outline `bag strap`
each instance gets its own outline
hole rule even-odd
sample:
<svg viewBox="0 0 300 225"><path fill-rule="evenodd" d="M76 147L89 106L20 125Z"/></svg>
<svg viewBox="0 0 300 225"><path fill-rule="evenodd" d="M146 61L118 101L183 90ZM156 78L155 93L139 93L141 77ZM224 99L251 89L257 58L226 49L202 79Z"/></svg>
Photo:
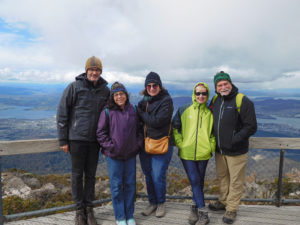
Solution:
<svg viewBox="0 0 300 225"><path fill-rule="evenodd" d="M236 105L238 113L240 113L240 109L242 104L242 100L245 95L242 93L238 93L236 96ZM212 101L211 107L210 105L211 110L213 106L212 106L215 102L218 96L219 95L215 95L212 100L211 103Z"/></svg>
<svg viewBox="0 0 300 225"><path fill-rule="evenodd" d="M168 139L170 136L172 128L172 124L170 122L170 126L168 134ZM144 125L144 137L146 137L146 122ZM146 112L148 112L148 107L149 103L147 101L146 108Z"/></svg>
<svg viewBox="0 0 300 225"><path fill-rule="evenodd" d="M242 100L245 95L241 93L238 93L236 96L236 105L238 113L240 113L240 109L242 104Z"/></svg>

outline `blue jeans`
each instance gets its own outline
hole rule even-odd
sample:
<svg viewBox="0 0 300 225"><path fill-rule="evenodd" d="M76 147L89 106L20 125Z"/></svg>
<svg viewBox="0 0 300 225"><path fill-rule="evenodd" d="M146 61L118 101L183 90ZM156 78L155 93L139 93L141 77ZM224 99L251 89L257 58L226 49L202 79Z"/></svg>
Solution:
<svg viewBox="0 0 300 225"><path fill-rule="evenodd" d="M141 166L144 174L145 174L147 189L148 195L148 199L151 205L152 204L160 204L165 202L166 197L166 174L173 152L173 147L169 147L168 152L165 154L161 155L157 155L147 154L144 149L139 154Z"/></svg>
<svg viewBox="0 0 300 225"><path fill-rule="evenodd" d="M191 184L193 195L193 199L199 209L205 207L204 196L203 187L204 189L204 183L205 173L208 161L209 160L197 161L187 160L181 159L183 165L188 177Z"/></svg>
<svg viewBox="0 0 300 225"><path fill-rule="evenodd" d="M136 190L136 156L135 156L127 160L120 160L109 157L104 157L106 158L108 173L109 173L110 185L112 200L113 207L116 220L127 220L133 218L134 209L134 205Z"/></svg>

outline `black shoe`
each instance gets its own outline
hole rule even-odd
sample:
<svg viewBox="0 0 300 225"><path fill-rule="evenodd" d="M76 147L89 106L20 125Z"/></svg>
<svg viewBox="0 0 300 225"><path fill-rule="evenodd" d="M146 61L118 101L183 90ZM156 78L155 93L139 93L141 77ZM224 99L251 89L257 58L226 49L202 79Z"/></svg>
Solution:
<svg viewBox="0 0 300 225"><path fill-rule="evenodd" d="M87 225L87 221L85 213L85 210L83 209L79 209L81 210L76 210L75 219L75 225Z"/></svg>
<svg viewBox="0 0 300 225"><path fill-rule="evenodd" d="M208 207L209 207L209 209L214 211L225 210L225 205L219 201L217 201L213 203L210 203Z"/></svg>
<svg viewBox="0 0 300 225"><path fill-rule="evenodd" d="M87 207L86 209L87 225L98 225L96 219L94 215L93 207Z"/></svg>

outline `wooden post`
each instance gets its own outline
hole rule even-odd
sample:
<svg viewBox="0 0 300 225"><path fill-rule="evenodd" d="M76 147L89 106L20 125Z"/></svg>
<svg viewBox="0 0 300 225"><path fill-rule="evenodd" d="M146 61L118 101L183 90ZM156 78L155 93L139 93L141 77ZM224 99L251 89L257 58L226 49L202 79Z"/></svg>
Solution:
<svg viewBox="0 0 300 225"><path fill-rule="evenodd" d="M279 172L278 181L278 186L276 202L276 206L279 207L281 206L281 200L282 184L282 178L283 168L284 158L285 150L283 149L281 149L280 154Z"/></svg>
<svg viewBox="0 0 300 225"><path fill-rule="evenodd" d="M4 219L3 212L2 197L2 171L1 173L2 169L2 158L0 155L0 225L3 225L3 220L4 222L3 217Z"/></svg>

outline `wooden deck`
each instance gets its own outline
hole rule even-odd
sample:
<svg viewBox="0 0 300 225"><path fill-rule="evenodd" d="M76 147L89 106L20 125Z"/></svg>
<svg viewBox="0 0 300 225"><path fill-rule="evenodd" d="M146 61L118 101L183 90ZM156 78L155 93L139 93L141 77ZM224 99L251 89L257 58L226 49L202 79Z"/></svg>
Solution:
<svg viewBox="0 0 300 225"><path fill-rule="evenodd" d="M296 206L285 206L278 208L274 206L260 206L256 205L251 206L241 205L240 208L235 225L255 225L259 224L268 225L300 225L300 207ZM140 200L136 202L135 214L135 218L138 225L183 225L188 224L189 204L187 203L167 202L166 205L167 213L165 217L161 218L157 218L153 215L146 217L141 215L142 209L148 204L145 202ZM67 213L56 214L48 216L35 218L19 221L4 223L11 225L74 225L74 212L65 212ZM111 205L95 208L95 215L99 224L104 225L114 225L115 223L112 207ZM222 220L223 212L215 212L209 211L210 220L210 224L223 224Z"/></svg>

